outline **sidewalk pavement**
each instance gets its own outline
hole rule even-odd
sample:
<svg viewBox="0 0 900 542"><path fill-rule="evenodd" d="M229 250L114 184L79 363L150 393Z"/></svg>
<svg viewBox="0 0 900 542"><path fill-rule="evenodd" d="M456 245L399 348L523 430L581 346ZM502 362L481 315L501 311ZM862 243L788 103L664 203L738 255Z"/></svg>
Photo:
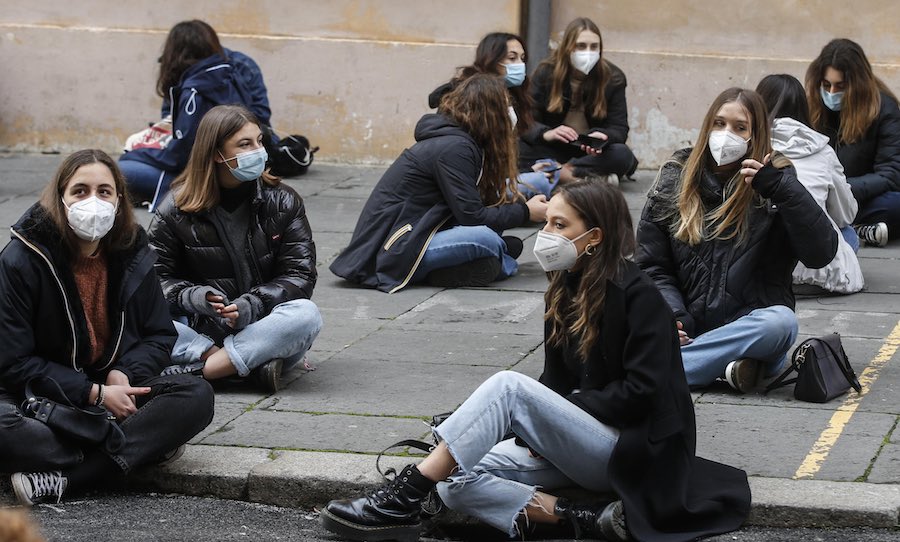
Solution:
<svg viewBox="0 0 900 542"><path fill-rule="evenodd" d="M538 377L542 368L542 319L545 276L531 253L537 227L512 231L526 240L517 276L488 288L448 290L417 285L391 295L350 285L330 273L327 266L348 242L365 199L386 168L315 164L306 177L286 181L304 197L318 252L319 278L314 297L326 324L308 356L316 371L296 369L286 376L286 387L272 396L248 386L228 385L218 389L215 417L209 427L191 441L184 458L166 467L149 469L133 477L133 484L146 489L301 507L320 506L332 498L355 495L379 482L374 455L393 442L408 438L429 439L426 421L434 414L454 409L488 376L505 368ZM847 526L896 527L900 510L900 358L900 241L883 248L861 248L859 255L867 283L867 291L850 296L799 299L800 340L838 330L865 390L861 397L854 392L823 405L795 401L790 388L763 395L737 395L722 385L694 394L699 455L746 469L754 496L750 524L773 526ZM31 205L63 157L56 155L0 154L0 227L8 227ZM636 221L656 172L639 171L634 182L621 185ZM404 465L409 457L386 457L388 466ZM137 210L144 226L150 221L146 211ZM10 500L8 488L0 493L0 503Z"/></svg>

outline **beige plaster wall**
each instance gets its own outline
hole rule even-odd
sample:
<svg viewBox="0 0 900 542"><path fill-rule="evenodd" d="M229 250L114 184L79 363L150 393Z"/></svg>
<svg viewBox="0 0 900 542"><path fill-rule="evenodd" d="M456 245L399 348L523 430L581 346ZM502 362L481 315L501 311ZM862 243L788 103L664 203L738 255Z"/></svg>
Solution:
<svg viewBox="0 0 900 542"><path fill-rule="evenodd" d="M413 125L427 109L426 94L450 77L455 67L470 62L478 39L492 30L518 32L522 1L370 0L158 0L153 6L110 0L37 0L30 2L0 0L0 64L5 70L0 82L0 150L67 151L92 145L116 152L126 136L157 117L160 99L153 93L158 57L167 31L178 20L204 18L218 30L224 46L246 52L260 64L267 82L275 127L281 133L304 133L322 148L322 161L388 162L412 142ZM790 73L802 79L807 65L829 39L844 35L862 44L879 75L900 91L900 34L895 31L898 20L896 4L889 0L861 0L851 3L822 0L669 0L665 2L650 0L554 0L550 28L556 38L572 17L591 16L603 30L606 55L627 73L632 144L644 167L656 167L676 148L694 143L698 124L713 96L730 85L753 87L765 73Z"/></svg>

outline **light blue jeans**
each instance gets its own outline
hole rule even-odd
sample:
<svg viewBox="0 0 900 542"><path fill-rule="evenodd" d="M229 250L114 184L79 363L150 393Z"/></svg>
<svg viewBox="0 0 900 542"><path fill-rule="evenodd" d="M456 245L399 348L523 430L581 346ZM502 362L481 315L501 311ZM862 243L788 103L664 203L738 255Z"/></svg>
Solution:
<svg viewBox="0 0 900 542"><path fill-rule="evenodd" d="M429 244L422 259L411 281L415 283L424 281L428 273L434 270L453 266L486 257L493 257L499 259L501 263L501 270L496 280L504 279L515 274L518 268L517 261L508 255L505 241L492 229L484 225L476 226L463 226L459 225L436 233Z"/></svg>
<svg viewBox="0 0 900 542"><path fill-rule="evenodd" d="M322 319L317 307L312 301L305 299L286 301L276 306L269 315L224 339L223 346L240 376L245 377L255 368L275 358L283 358L283 371L287 371L303 358L317 336L322 326ZM212 340L180 322L174 321L178 336L172 355L173 364L185 364L198 361L207 350L214 345Z"/></svg>
<svg viewBox="0 0 900 542"><path fill-rule="evenodd" d="M594 491L607 492L611 490L607 474L608 462L619 435L619 430L602 423L566 399L530 377L511 371L502 371L489 378L446 420L434 430L437 436L445 441L459 469L437 487L440 497L449 508L478 518L511 536L516 534L515 520L532 499L537 489L551 490L556 488L578 486ZM514 439L502 440L512 430L542 457L531 457L527 448L516 445Z"/></svg>
<svg viewBox="0 0 900 542"><path fill-rule="evenodd" d="M177 176L173 173L167 172L149 164L135 160L119 160L118 165L125 178L128 190L135 204L150 202L150 212L154 211L168 191L172 180Z"/></svg>
<svg viewBox="0 0 900 542"><path fill-rule="evenodd" d="M844 239L850 246L853 250L857 254L860 246L860 241L858 235L852 226L848 225L840 229L840 232Z"/></svg>
<svg viewBox="0 0 900 542"><path fill-rule="evenodd" d="M753 310L748 314L732 322L702 334L695 338L692 343L681 347L681 353L688 384L692 387L701 387L709 385L718 378L723 377L726 366L732 361L744 358L750 358L762 361L764 365L764 374L768 377L775 375L784 365L787 352L797 337L798 325L796 315L790 308L783 306L773 306Z"/></svg>
<svg viewBox="0 0 900 542"><path fill-rule="evenodd" d="M560 174L559 169L553 173L552 178L548 178L545 173L538 171L520 172L517 179L517 186L520 193L528 199L539 194L544 194L549 200L552 191L558 184ZM543 163L556 168L560 164L552 159L542 159L535 162L538 163Z"/></svg>

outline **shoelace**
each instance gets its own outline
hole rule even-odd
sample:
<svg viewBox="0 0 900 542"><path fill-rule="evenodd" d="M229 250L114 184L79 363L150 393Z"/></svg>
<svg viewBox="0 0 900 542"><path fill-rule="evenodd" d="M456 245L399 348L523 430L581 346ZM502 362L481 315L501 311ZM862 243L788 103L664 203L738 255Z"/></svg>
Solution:
<svg viewBox="0 0 900 542"><path fill-rule="evenodd" d="M63 479L60 471L52 471L54 472L31 473L27 475L31 482L33 489L32 500L48 496L56 495L58 505L61 501L64 486Z"/></svg>

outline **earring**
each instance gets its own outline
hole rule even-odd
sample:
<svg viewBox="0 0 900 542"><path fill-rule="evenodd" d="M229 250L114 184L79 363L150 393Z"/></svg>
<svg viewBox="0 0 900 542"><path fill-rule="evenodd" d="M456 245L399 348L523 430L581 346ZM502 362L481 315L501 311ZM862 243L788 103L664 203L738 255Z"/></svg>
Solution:
<svg viewBox="0 0 900 542"><path fill-rule="evenodd" d="M595 251L595 245L588 244L585 248L584 253L589 256L593 255Z"/></svg>

